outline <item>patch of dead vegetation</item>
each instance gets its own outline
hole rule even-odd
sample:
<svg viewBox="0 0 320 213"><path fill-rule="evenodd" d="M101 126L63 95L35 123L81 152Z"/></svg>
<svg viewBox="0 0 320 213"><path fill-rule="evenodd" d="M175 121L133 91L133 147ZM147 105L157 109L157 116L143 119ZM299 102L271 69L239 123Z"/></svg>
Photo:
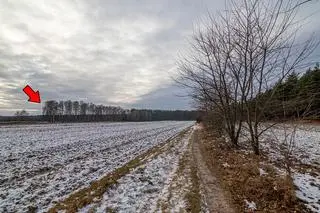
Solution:
<svg viewBox="0 0 320 213"><path fill-rule="evenodd" d="M145 163L148 159L156 157L167 150L176 140L181 140L190 128L187 128L174 137L170 138L164 142L154 147L148 151L140 155L123 166L117 169L101 178L97 180L92 182L89 186L79 190L71 194L63 200L57 203L51 208L49 209L48 213L55 213L61 211L68 213L76 212L80 209L96 201L101 199L103 195L107 190L109 188L117 184L117 182L120 178L129 173L133 169Z"/></svg>
<svg viewBox="0 0 320 213"><path fill-rule="evenodd" d="M245 150L237 150L230 147L220 138L215 133L202 130L199 137L200 143L200 149L210 170L217 175L224 189L230 192L231 199L237 212L265 212L276 213L299 212L299 213L310 212L296 197L293 181L290 176L282 176L278 175L273 166L267 163L267 158L263 156L258 156ZM256 203L256 210L254 211L247 209L245 200ZM261 169L267 173L265 174L261 174Z"/></svg>
<svg viewBox="0 0 320 213"><path fill-rule="evenodd" d="M186 201L186 208L187 212L196 213L202 212L201 211L201 202L200 185L200 181L198 177L196 165L192 162L190 162L191 174L190 172L191 178L191 183L190 191L185 195Z"/></svg>

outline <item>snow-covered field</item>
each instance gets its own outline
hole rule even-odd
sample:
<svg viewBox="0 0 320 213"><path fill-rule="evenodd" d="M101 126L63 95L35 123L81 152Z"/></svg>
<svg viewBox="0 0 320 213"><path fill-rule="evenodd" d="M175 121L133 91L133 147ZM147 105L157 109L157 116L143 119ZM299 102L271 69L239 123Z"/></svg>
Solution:
<svg viewBox="0 0 320 213"><path fill-rule="evenodd" d="M112 187L105 192L101 200L97 200L96 202L89 205L80 210L81 213L94 212L100 213L112 211L123 212L155 212L157 209L159 199L166 198L168 193L168 187L170 187L178 167L179 159L185 152L189 143L191 131L190 129L189 132L181 138L176 138L161 148L160 154L155 156L152 154L143 160L145 163L134 169L128 174L119 179L114 187ZM183 202L183 197L180 193L179 197L182 201L175 203L176 212L180 212L181 209L184 210L185 206Z"/></svg>
<svg viewBox="0 0 320 213"><path fill-rule="evenodd" d="M140 154L172 137L187 127L192 125L193 122L179 122L170 121L166 122L117 123L92 123L70 124L30 125L4 126L0 127L0 212L25 212L30 210L42 212L48 209L52 204L76 190L88 185L91 182L121 166L133 159Z"/></svg>
<svg viewBox="0 0 320 213"><path fill-rule="evenodd" d="M265 133L263 138L265 142L264 146L270 146L270 140L286 144L290 144L289 143L291 136L294 136L293 153L295 157L305 164L312 164L320 168L320 126L307 125L285 124L279 124L279 125L269 130ZM277 151L280 151L277 149L270 149L270 156L274 159L281 157ZM287 140L285 140L285 135L287 135ZM294 135L294 129L296 130Z"/></svg>
<svg viewBox="0 0 320 213"><path fill-rule="evenodd" d="M267 150L270 160L277 161L283 159L284 155L280 153L282 151L280 144L283 143L284 147L288 147L291 136L294 136L294 142L292 148L292 155L295 159L294 162L297 166L293 168L293 172L292 176L297 189L296 191L297 197L304 201L309 208L314 212L320 213L320 125L311 125L307 124L303 125L289 124L285 125L280 125L269 130L263 136L264 139L263 148ZM295 134L292 134L295 128L296 129ZM287 135L287 140L285 140L285 135Z"/></svg>

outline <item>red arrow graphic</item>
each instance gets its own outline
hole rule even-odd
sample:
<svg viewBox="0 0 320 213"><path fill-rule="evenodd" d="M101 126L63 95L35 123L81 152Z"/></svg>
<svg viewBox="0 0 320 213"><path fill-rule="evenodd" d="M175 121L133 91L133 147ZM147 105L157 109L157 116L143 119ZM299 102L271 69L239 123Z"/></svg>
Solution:
<svg viewBox="0 0 320 213"><path fill-rule="evenodd" d="M23 91L27 94L29 98L28 101L30 102L39 103L41 102L40 98L40 94L39 91L36 91L36 92L28 85L26 85L23 89Z"/></svg>

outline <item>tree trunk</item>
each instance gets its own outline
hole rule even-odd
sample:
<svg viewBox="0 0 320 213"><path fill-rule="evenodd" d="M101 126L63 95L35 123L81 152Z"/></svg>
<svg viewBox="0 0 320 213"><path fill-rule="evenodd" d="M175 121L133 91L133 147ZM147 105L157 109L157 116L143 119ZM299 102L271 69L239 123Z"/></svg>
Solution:
<svg viewBox="0 0 320 213"><path fill-rule="evenodd" d="M260 155L259 139L259 138L255 136L254 138L253 136L252 146L253 150L256 155Z"/></svg>

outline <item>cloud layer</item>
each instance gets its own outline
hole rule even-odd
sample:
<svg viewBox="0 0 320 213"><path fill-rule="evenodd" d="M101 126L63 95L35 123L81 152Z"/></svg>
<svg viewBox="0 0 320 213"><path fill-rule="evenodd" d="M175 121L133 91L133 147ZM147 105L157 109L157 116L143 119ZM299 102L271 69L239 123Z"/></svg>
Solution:
<svg viewBox="0 0 320 213"><path fill-rule="evenodd" d="M91 1L81 0L68 1L62 0L48 1L38 0L30 1L26 0L16 1L0 0L0 114L11 114L15 110L25 108L39 113L42 106L26 103L27 98L21 89L27 84L40 91L43 100L54 99L61 99L84 100L99 103L126 106L161 108L190 108L189 101L175 96L175 89L172 85L171 77L175 75L177 54L187 46L187 38L192 34L193 26L207 11L216 11L222 8L224 0L210 1L195 1L191 0L165 1L113 1L95 0Z"/></svg>

